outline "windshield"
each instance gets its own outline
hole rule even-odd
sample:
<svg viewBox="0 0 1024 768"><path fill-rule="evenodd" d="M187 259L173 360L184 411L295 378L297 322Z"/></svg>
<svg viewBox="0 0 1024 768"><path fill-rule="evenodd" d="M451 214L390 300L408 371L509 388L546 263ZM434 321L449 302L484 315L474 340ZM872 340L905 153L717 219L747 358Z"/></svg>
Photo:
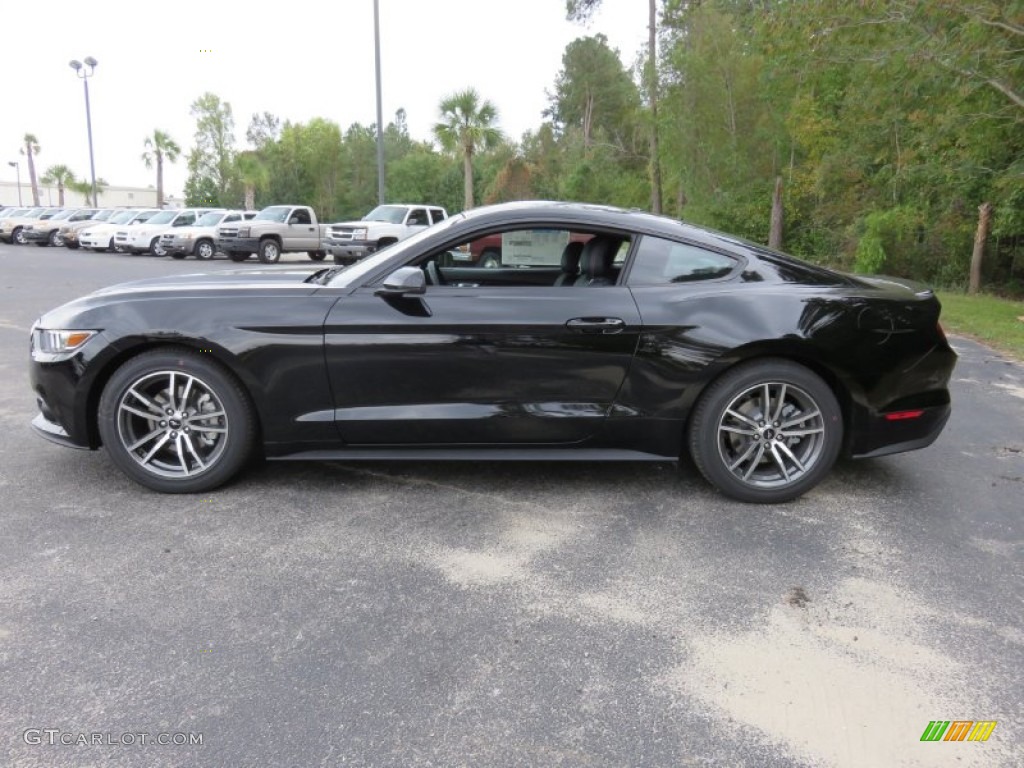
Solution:
<svg viewBox="0 0 1024 768"><path fill-rule="evenodd" d="M363 221L377 221L398 224L403 222L407 209L401 206L384 205L379 206L363 217Z"/></svg>
<svg viewBox="0 0 1024 768"><path fill-rule="evenodd" d="M38 218L42 215L45 210L44 208L34 208L25 213L23 218L29 219L33 219Z"/></svg>
<svg viewBox="0 0 1024 768"><path fill-rule="evenodd" d="M131 210L124 210L116 213L109 218L109 222L113 224L123 224L128 222L134 217L136 212Z"/></svg>
<svg viewBox="0 0 1024 768"><path fill-rule="evenodd" d="M415 234L355 263L351 266L345 267L328 282L333 287L343 287L359 283L368 274L372 272L385 263L394 260L396 269L410 255L408 251L417 247L420 242L428 238L433 238L440 232L449 228L465 219L465 214L458 214L444 220L438 224L420 231Z"/></svg>
<svg viewBox="0 0 1024 768"><path fill-rule="evenodd" d="M180 212L171 210L173 211L162 211L145 220L150 224L162 224L171 222L178 214Z"/></svg>
<svg viewBox="0 0 1024 768"><path fill-rule="evenodd" d="M134 218L130 219L128 223L134 224L139 223L146 223L152 219L161 212L157 210L146 210L148 211L136 212Z"/></svg>
<svg viewBox="0 0 1024 768"><path fill-rule="evenodd" d="M271 221L281 223L285 221L291 209L287 206L273 206L263 210L255 216L254 221Z"/></svg>
<svg viewBox="0 0 1024 768"><path fill-rule="evenodd" d="M63 220L69 218L76 212L72 209L68 209L60 212L52 216L51 219L52 221Z"/></svg>
<svg viewBox="0 0 1024 768"><path fill-rule="evenodd" d="M213 212L202 215L196 222L194 226L214 226L220 223L222 219L227 215L223 212Z"/></svg>
<svg viewBox="0 0 1024 768"><path fill-rule="evenodd" d="M91 219L93 221L109 221L114 214L114 210L102 210L93 215Z"/></svg>

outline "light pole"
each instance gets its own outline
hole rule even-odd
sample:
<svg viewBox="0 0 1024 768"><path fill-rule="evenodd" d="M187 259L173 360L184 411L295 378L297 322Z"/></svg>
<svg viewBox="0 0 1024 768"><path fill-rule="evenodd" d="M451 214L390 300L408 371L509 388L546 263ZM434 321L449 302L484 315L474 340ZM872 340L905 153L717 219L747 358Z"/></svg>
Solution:
<svg viewBox="0 0 1024 768"><path fill-rule="evenodd" d="M384 152L382 114L381 73L379 18L379 0L374 0L374 28L375 50L376 85L377 140L378 199L378 203L383 205L385 201Z"/></svg>
<svg viewBox="0 0 1024 768"><path fill-rule="evenodd" d="M94 70L98 62L92 56L84 58L84 64L76 60L72 60L69 64L76 72L79 78L83 79L86 106L91 178L92 182L92 202L94 206L98 205L93 149L93 145L91 125L91 115L88 84L88 78L94 74Z"/></svg>
<svg viewBox="0 0 1024 768"><path fill-rule="evenodd" d="M20 179L20 164L16 161L9 161L8 165L16 168L17 181L18 193L18 204L20 208L22 205L22 197Z"/></svg>

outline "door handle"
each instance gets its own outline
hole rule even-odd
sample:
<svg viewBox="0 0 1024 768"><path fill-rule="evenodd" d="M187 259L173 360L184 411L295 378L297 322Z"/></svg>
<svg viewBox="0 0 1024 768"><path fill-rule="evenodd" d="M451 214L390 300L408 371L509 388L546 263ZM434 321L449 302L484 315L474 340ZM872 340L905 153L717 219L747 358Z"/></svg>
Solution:
<svg viewBox="0 0 1024 768"><path fill-rule="evenodd" d="M571 331L582 333L605 334L611 334L620 333L625 327L625 322L620 318L594 317L581 317L568 320L566 325Z"/></svg>

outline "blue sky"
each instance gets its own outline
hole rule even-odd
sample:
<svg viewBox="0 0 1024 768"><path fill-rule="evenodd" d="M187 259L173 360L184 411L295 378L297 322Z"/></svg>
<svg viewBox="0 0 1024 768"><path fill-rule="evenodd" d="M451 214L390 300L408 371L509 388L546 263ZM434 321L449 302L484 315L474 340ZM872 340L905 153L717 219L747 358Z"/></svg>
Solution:
<svg viewBox="0 0 1024 768"><path fill-rule="evenodd" d="M140 160L143 138L157 128L168 131L183 148L191 146L194 123L188 111L192 100L209 90L233 105L238 145L242 147L251 113L267 111L294 122L322 116L342 125L375 122L373 0L337 0L332 4L229 0L152 2L53 0L8 10L0 56L5 98L0 114L0 174L15 178L6 161L17 160L23 133L34 132L42 146L39 168L63 162L80 176L89 174L83 89L67 62L92 55L99 63L90 84L97 175L116 185L146 186L156 181ZM646 42L647 0L604 0L602 8L587 27L565 21L564 0L430 0L380 0L384 120L389 122L398 108L405 108L412 137L429 140L439 101L453 91L473 87L498 106L500 128L514 138L539 124L566 45L579 35L604 33L629 67ZM186 173L183 159L165 172L168 192L181 193Z"/></svg>

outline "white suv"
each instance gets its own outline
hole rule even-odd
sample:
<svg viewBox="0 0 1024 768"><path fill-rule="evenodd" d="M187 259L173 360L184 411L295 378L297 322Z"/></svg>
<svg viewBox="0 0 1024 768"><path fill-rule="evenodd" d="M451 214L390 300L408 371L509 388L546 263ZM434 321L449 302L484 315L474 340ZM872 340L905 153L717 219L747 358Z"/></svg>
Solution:
<svg viewBox="0 0 1024 768"><path fill-rule="evenodd" d="M206 213L211 209L185 209L181 210L162 210L143 224L116 231L114 244L123 251L135 254L148 253L155 256L163 256L167 254L159 244L160 236L172 228L192 226L200 216Z"/></svg>
<svg viewBox="0 0 1024 768"><path fill-rule="evenodd" d="M191 226L187 226L165 232L160 238L159 247L175 259L184 259L190 254L201 260L208 260L213 258L216 252L215 243L218 228L221 224L251 220L257 215L258 211L211 211L203 215Z"/></svg>
<svg viewBox="0 0 1024 768"><path fill-rule="evenodd" d="M126 209L117 213L106 222L87 227L79 235L80 247L100 251L115 250L115 233L121 230L125 227L143 223L159 213L160 209Z"/></svg>

